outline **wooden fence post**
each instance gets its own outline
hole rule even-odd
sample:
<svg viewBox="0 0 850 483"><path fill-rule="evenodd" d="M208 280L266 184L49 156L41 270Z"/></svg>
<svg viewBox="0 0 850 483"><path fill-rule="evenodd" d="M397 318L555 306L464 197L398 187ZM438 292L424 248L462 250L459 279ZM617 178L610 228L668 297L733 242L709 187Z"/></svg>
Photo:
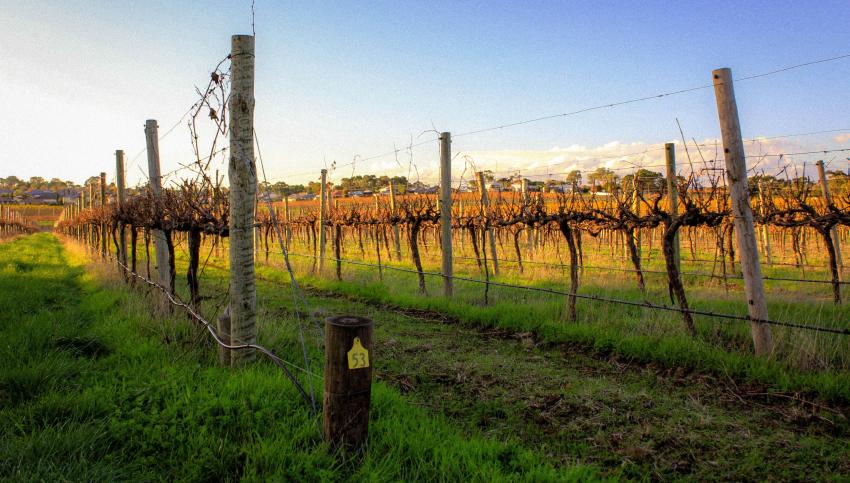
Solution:
<svg viewBox="0 0 850 483"><path fill-rule="evenodd" d="M451 132L443 132L440 136L440 213L443 285L445 297L451 297L453 290L453 261L452 238L452 198L451 175Z"/></svg>
<svg viewBox="0 0 850 483"><path fill-rule="evenodd" d="M319 225L318 229L319 239L319 253L318 258L319 274L323 274L324 261L326 245L326 234L325 229L326 213L328 201L327 178L327 169L321 169L321 176L320 199Z"/></svg>
<svg viewBox="0 0 850 483"><path fill-rule="evenodd" d="M102 222L100 227L101 241L100 247L101 257L105 259L107 257L107 253L108 228L106 222ZM100 205L102 212L105 212L106 204L106 172L100 172Z"/></svg>
<svg viewBox="0 0 850 483"><path fill-rule="evenodd" d="M89 238L87 246L88 246L88 249L93 251L95 247L95 228L93 225L89 225L87 229ZM93 182L89 184L89 210L93 212L95 204L95 195L94 184Z"/></svg>
<svg viewBox="0 0 850 483"><path fill-rule="evenodd" d="M764 248L767 265L772 265L772 258L768 226L765 222L761 227L762 243ZM766 214L764 186L764 181L758 181L758 190L760 202L760 206L762 217Z"/></svg>
<svg viewBox="0 0 850 483"><path fill-rule="evenodd" d="M146 121L145 129L147 149L148 164L149 186L155 200L160 203L162 190L161 183L160 163L158 139L158 128L157 121L151 119ZM153 229L152 234L156 259L157 279L158 284L167 289L171 290L171 262L165 233L159 229ZM159 290L155 290L159 303L159 309L162 314L166 314L172 312L172 307L166 295Z"/></svg>
<svg viewBox="0 0 850 483"><path fill-rule="evenodd" d="M632 205L632 209L635 215L639 217L641 216L641 206L640 199L641 191L640 182L638 179L638 175L639 171L636 171L633 177ZM640 227L636 227L633 232L633 241L635 245L638 259L642 259L641 235L641 231Z"/></svg>
<svg viewBox="0 0 850 483"><path fill-rule="evenodd" d="M125 202L125 183L124 160L124 150L116 150L116 174L117 196L118 209L122 208ZM119 224L119 247L117 256L119 261L126 266L127 264L127 250L125 226L123 222Z"/></svg>
<svg viewBox="0 0 850 483"><path fill-rule="evenodd" d="M759 321L768 319L768 313L759 259L757 250L747 178L746 159L734 91L733 80L730 68L713 70L713 80L724 151L725 162L735 230L743 275L749 315L751 319L751 330L756 354L768 356L773 353L773 341L769 325Z"/></svg>
<svg viewBox="0 0 850 483"><path fill-rule="evenodd" d="M397 260L401 261L401 254L400 231L398 223L393 223L393 231L395 254ZM392 217L397 216L396 191L395 182L391 179L389 183L390 208Z"/></svg>
<svg viewBox="0 0 850 483"><path fill-rule="evenodd" d="M286 229L285 241L287 250L291 250L291 245L292 233L290 213L288 200L289 196L284 193L283 195L284 205L284 217L285 221Z"/></svg>
<svg viewBox="0 0 850 483"><path fill-rule="evenodd" d="M523 204L526 208L530 208L530 199L528 189L528 178L523 177L521 181L521 195ZM533 228L529 226L526 226L527 250L527 256L530 260L533 255L533 238L534 240Z"/></svg>
<svg viewBox="0 0 850 483"><path fill-rule="evenodd" d="M233 35L232 40L231 61L232 81L230 107L230 156L228 168L230 207L229 232L230 262L230 339L233 344L255 344L257 339L256 320L256 294L254 256L254 230L257 189L257 179L254 152L254 138L253 119L255 99L254 94L255 37L248 35ZM231 365L240 365L252 360L257 356L253 349L231 351Z"/></svg>
<svg viewBox="0 0 850 483"><path fill-rule="evenodd" d="M488 190L486 186L486 180L483 172L477 172L480 192L480 200L482 208L482 212L489 216L488 210L489 206L489 201ZM493 272L494 276L499 276L497 253L495 243L495 234L492 226L488 228L488 235L490 247L491 257L493 265Z"/></svg>
<svg viewBox="0 0 850 483"><path fill-rule="evenodd" d="M667 183L669 207L672 219L675 220L678 218L678 181L676 172L675 147L675 143L665 143L665 151L667 175ZM673 251L674 261L677 269L681 274L680 245L678 230L673 241Z"/></svg>
<svg viewBox="0 0 850 483"><path fill-rule="evenodd" d="M365 443L368 435L368 424L371 392L372 370L373 322L367 318L351 316L341 316L327 319L325 325L325 336L326 356L324 376L323 419L322 429L325 439L334 449L357 450Z"/></svg>
<svg viewBox="0 0 850 483"><path fill-rule="evenodd" d="M824 160L819 160L816 164L823 197L826 206L832 204L831 196L825 172ZM836 226L831 227L831 235L834 247L839 277L839 280L843 280L843 261L840 246L840 241Z"/></svg>

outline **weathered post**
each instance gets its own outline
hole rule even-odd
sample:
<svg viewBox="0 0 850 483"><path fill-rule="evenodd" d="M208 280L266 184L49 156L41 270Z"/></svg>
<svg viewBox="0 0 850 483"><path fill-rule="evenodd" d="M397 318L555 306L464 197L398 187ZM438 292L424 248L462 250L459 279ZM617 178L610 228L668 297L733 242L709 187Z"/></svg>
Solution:
<svg viewBox="0 0 850 483"><path fill-rule="evenodd" d="M443 283L444 287L444 296L451 297L453 290L453 278L452 221L451 157L451 132L443 132L440 136L440 213Z"/></svg>
<svg viewBox="0 0 850 483"><path fill-rule="evenodd" d="M101 257L105 259L107 256L107 252L108 228L106 222L102 221L100 225L101 245L100 249ZM102 213L105 213L106 203L106 172L100 172L100 205Z"/></svg>
<svg viewBox="0 0 850 483"><path fill-rule="evenodd" d="M678 184L676 171L675 150L675 143L665 143L665 152L667 176L667 184L669 208L671 216L674 221L678 218ZM681 274L680 247L679 235L677 231L673 240L673 251L674 261L677 269Z"/></svg>
<svg viewBox="0 0 850 483"><path fill-rule="evenodd" d="M392 223L395 253L395 255L397 260L401 260L400 230L398 223ZM389 183L389 187L390 205L391 215L393 218L397 216L397 211L395 186L395 182L391 179Z"/></svg>
<svg viewBox="0 0 850 483"><path fill-rule="evenodd" d="M151 119L146 121L145 129L147 149L149 183L149 187L158 205L161 201L161 180L157 121ZM167 290L171 290L171 262L165 233L159 229L153 229L152 234L156 259L157 283ZM170 313L172 308L167 296L157 289L157 297L159 301L159 309L161 313Z"/></svg>
<svg viewBox="0 0 850 483"><path fill-rule="evenodd" d="M319 253L318 258L319 274L323 273L324 262L326 243L325 220L328 201L327 178L327 169L321 169L321 176L320 199L319 225L318 229L319 239Z"/></svg>
<svg viewBox="0 0 850 483"><path fill-rule="evenodd" d="M489 200L485 177L483 172L478 172L477 174L480 193L480 202L482 207L482 211L488 217ZM488 236L489 240L491 257L493 265L493 270L494 276L499 276L497 254L495 243L495 235L494 230L491 225L488 229Z"/></svg>
<svg viewBox="0 0 850 483"><path fill-rule="evenodd" d="M831 194L829 188L825 172L824 160L819 160L816 164L823 197L826 207L832 204ZM831 227L831 237L835 252L835 255L839 278L839 280L843 280L843 261L840 246L840 241L836 226Z"/></svg>
<svg viewBox="0 0 850 483"><path fill-rule="evenodd" d="M746 161L731 72L729 68L713 70L713 80L724 151L725 163L740 261L744 278L744 283L749 315L751 319L751 330L756 354L768 356L773 353L773 344L770 326L760 321L768 319L767 306L757 249L747 179Z"/></svg>
<svg viewBox="0 0 850 483"><path fill-rule="evenodd" d="M368 434L368 425L371 391L372 369L373 324L371 320L362 317L348 316L327 318L325 325L325 336L326 356L324 378L323 423L322 427L325 440L335 449L350 451L359 449L366 441Z"/></svg>
<svg viewBox="0 0 850 483"><path fill-rule="evenodd" d="M254 153L253 117L255 100L254 93L255 37L248 35L233 35L232 40L231 60L232 80L230 107L230 157L228 166L230 210L229 228L230 268L230 342L237 344L256 344L256 296L253 231L255 219L255 203L257 192L257 180ZM231 351L231 365L239 365L253 360L256 356L254 349Z"/></svg>
<svg viewBox="0 0 850 483"><path fill-rule="evenodd" d="M765 253L766 261L769 266L772 265L772 259L770 241L768 227L766 223L763 223L761 227L762 243ZM766 215L765 197L764 182L760 180L758 183L758 191L760 203L760 208L762 216Z"/></svg>
<svg viewBox="0 0 850 483"><path fill-rule="evenodd" d="M121 209L125 202L125 183L124 160L124 150L116 150L116 174L117 198L118 208ZM117 256L119 261L126 267L127 262L127 252L126 235L124 223L119 223L119 247Z"/></svg>

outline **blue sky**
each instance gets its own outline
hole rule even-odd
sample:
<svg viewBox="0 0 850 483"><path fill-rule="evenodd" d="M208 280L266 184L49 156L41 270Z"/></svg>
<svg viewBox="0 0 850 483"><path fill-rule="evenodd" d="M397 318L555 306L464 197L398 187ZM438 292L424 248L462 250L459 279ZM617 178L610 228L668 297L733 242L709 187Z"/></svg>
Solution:
<svg viewBox="0 0 850 483"><path fill-rule="evenodd" d="M270 179L302 183L332 159L342 165L410 142L430 139L433 128L456 133L709 83L712 68L730 67L737 78L850 52L850 3L844 1L580 2L278 2L256 0L257 39L256 126ZM0 86L0 130L7 141L0 155L0 170L5 175L57 177L79 181L102 170L114 174L114 149L124 149L132 160L144 146L143 125L147 118L158 119L162 131L173 125L195 100L194 86L204 84L211 68L228 53L231 34L251 32L251 2L18 2L0 0ZM458 176L466 160L495 171L580 168L589 169L600 163L595 158L643 149L648 145L678 139L677 117L689 138L708 141L719 135L712 89L708 89L454 140ZM845 59L736 84L744 136L749 138L850 127L850 59ZM767 152L849 147L840 133L763 142L752 148ZM187 128L181 125L162 142L163 172L191 159ZM405 173L391 156L353 166L356 174ZM426 178L436 172L437 144L427 144L414 150L415 163ZM142 178L146 155L140 155L127 174L133 184ZM843 156L837 156L834 167L848 168ZM351 175L349 166L332 174L337 177ZM638 161L651 164L654 153Z"/></svg>

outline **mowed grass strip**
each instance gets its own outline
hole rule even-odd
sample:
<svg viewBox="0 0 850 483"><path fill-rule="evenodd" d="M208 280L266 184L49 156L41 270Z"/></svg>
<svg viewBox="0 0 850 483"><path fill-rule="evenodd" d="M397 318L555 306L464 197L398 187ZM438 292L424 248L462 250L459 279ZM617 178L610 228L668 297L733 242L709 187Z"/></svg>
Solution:
<svg viewBox="0 0 850 483"><path fill-rule="evenodd" d="M0 478L11 480L75 481L80 480L339 480L358 479L374 481L421 480L483 481L512 480L556 481L594 479L596 472L584 467L554 468L545 457L514 442L467 436L447 420L410 404L389 386L375 384L369 447L365 453L337 459L321 440L315 418L279 369L264 361L236 370L216 367L214 350L203 335L180 316L163 322L150 318L146 297L115 284L105 285L87 270L80 257L67 254L54 236L42 233L0 245L0 416ZM282 354L294 361L294 354Z"/></svg>

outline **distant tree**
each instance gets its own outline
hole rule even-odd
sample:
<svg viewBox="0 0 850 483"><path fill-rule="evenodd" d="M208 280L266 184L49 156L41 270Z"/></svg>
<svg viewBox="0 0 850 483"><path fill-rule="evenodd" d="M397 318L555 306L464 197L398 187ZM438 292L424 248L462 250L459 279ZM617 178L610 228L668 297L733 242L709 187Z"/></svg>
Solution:
<svg viewBox="0 0 850 483"><path fill-rule="evenodd" d="M577 192L582 182L582 174L580 170L572 170L567 174L566 178L566 182L571 185L573 192Z"/></svg>

